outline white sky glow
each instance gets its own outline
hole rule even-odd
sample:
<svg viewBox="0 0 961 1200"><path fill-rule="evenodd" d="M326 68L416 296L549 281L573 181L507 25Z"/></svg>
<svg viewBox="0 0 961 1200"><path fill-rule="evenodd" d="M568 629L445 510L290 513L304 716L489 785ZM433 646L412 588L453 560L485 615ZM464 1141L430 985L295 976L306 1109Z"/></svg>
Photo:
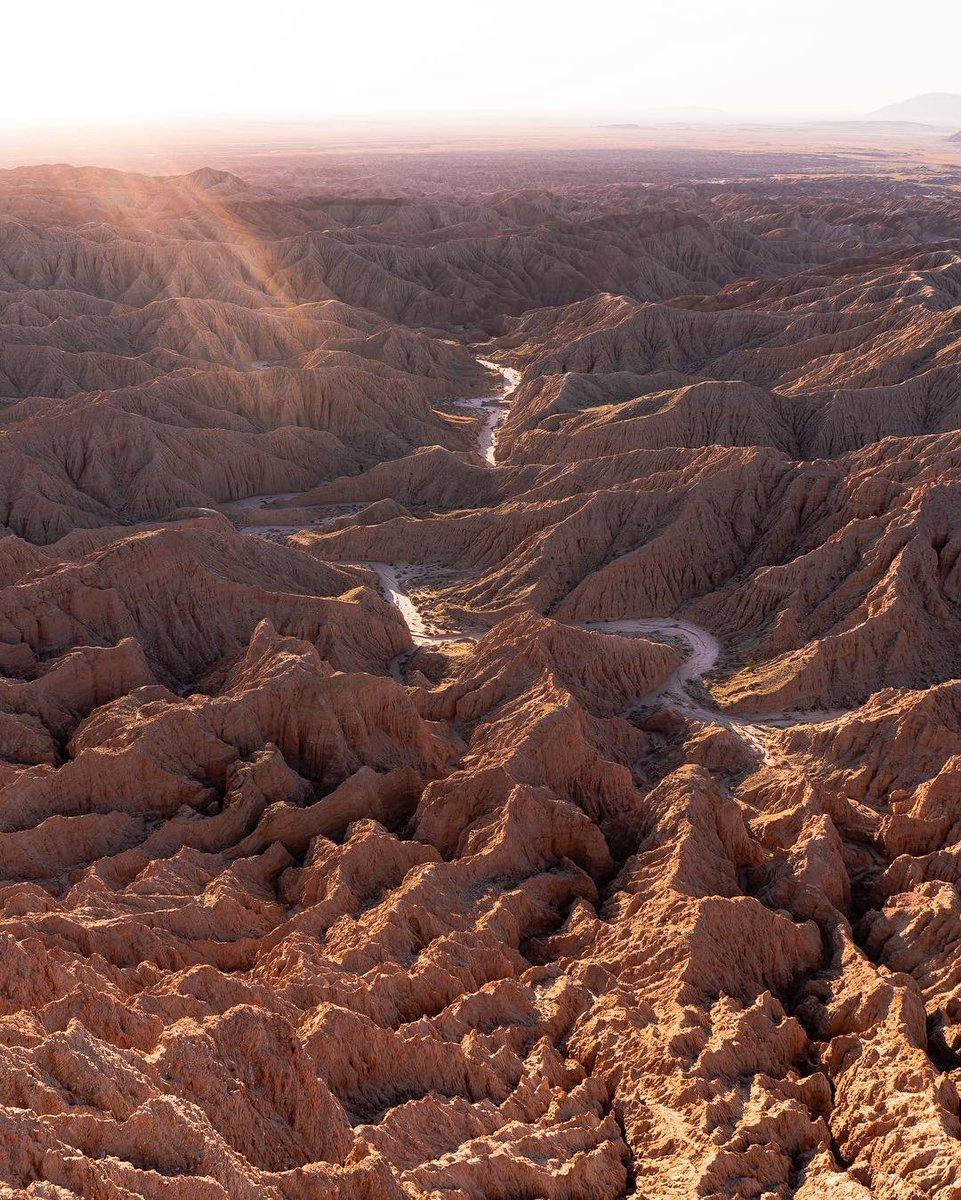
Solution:
<svg viewBox="0 0 961 1200"><path fill-rule="evenodd" d="M625 115L718 108L735 114L856 115L921 92L961 90L961 5L955 0L547 0L260 0L26 0L8 0L3 16L4 92L0 124L5 129L239 118L584 116Z"/></svg>

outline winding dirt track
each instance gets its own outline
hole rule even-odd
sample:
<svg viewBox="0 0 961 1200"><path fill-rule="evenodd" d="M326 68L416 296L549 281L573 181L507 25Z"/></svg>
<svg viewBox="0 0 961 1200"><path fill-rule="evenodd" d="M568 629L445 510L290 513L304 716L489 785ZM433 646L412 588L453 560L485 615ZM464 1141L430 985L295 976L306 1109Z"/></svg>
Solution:
<svg viewBox="0 0 961 1200"><path fill-rule="evenodd" d="M827 721L843 715L843 710L802 712L779 710L746 718L730 715L698 702L688 689L702 683L702 678L715 664L721 652L721 644L710 632L692 623L673 617L650 617L633 619L601 620L584 623L581 627L595 632L633 636L646 635L682 642L689 652L687 657L658 690L636 699L629 712L659 705L667 705L701 722L720 726L729 730L764 760L771 759L766 736L774 728ZM475 636L464 631L430 632L422 614L398 578L396 566L368 561L355 564L377 572L385 596L403 614L415 645L434 645L455 641L475 641ZM406 655L400 655L391 665L391 673L398 680L402 679L401 664Z"/></svg>
<svg viewBox="0 0 961 1200"><path fill-rule="evenodd" d="M406 564L393 565L370 561L360 561L349 565L361 566L375 571L379 578L382 590L388 600L400 611L406 622L415 645L441 644L457 640L477 640L471 635L456 632L438 633L430 632L424 617L404 588L397 575L397 566Z"/></svg>
<svg viewBox="0 0 961 1200"><path fill-rule="evenodd" d="M508 397L520 381L520 372L513 368L505 368L493 361L477 358L478 363L493 370L500 371L502 378L502 387L491 395L467 399L456 402L458 407L470 408L484 414L478 434L478 452L489 466L496 467L495 455L497 436L500 426L505 419L509 410Z"/></svg>

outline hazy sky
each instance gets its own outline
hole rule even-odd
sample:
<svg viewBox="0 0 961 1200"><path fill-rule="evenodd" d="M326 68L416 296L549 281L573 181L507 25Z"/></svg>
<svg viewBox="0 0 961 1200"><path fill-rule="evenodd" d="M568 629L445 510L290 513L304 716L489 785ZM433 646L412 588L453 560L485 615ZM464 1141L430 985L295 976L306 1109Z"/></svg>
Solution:
<svg viewBox="0 0 961 1200"><path fill-rule="evenodd" d="M541 0L313 0L26 0L8 0L3 13L4 59L0 126L17 127L213 117L363 115L625 115L649 110L708 107L741 112L858 114L924 91L961 91L961 4L956 0Z"/></svg>

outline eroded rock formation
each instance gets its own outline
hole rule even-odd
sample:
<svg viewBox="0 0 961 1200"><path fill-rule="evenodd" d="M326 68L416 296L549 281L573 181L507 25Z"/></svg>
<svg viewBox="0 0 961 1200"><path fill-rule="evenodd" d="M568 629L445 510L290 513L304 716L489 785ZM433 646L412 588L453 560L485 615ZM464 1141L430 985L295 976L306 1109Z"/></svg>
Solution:
<svg viewBox="0 0 961 1200"><path fill-rule="evenodd" d="M443 194L354 194L209 168L166 178L60 166L0 172L0 1197L167 1200L615 1200L620 1197L905 1200L959 1195L961 772L961 211L951 181L810 177L628 183L612 175L482 194L472 175ZM547 168L532 157L509 166L534 181Z"/></svg>

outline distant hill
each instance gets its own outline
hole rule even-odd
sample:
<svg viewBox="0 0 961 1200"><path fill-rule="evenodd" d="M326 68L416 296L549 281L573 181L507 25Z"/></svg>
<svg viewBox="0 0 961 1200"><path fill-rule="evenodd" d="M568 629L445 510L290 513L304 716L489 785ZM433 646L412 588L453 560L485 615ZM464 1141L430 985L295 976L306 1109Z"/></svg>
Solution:
<svg viewBox="0 0 961 1200"><path fill-rule="evenodd" d="M247 190L247 185L241 178L228 172L207 167L202 167L182 177L183 181L196 188L209 191L230 192Z"/></svg>
<svg viewBox="0 0 961 1200"><path fill-rule="evenodd" d="M961 126L961 94L953 93L931 93L912 97L900 102L883 107L868 114L868 120L910 121L936 125Z"/></svg>
<svg viewBox="0 0 961 1200"><path fill-rule="evenodd" d="M961 143L961 131L958 131L949 137L947 140L954 143Z"/></svg>

